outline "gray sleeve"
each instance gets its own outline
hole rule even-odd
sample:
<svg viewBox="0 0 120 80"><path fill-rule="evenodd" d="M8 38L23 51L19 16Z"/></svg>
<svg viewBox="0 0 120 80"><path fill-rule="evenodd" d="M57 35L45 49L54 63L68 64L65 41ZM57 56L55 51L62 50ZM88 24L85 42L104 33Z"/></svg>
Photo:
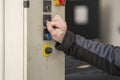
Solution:
<svg viewBox="0 0 120 80"><path fill-rule="evenodd" d="M86 39L83 37L79 35L76 35L70 31L67 31L67 32L64 38L62 43L61 44L57 42L55 46L56 48L57 49L62 51L67 55L72 56L77 59L84 61L92 65L97 67L102 70L110 74L120 76L120 61L119 63L120 59L120 47L116 46L112 46L112 45L105 44L98 42L97 42L90 40Z"/></svg>
<svg viewBox="0 0 120 80"><path fill-rule="evenodd" d="M84 48L85 48L96 55L104 59L107 59L107 61L115 65L120 68L120 47L116 46L108 45L110 44L105 44L98 42L97 42L83 38L82 36L76 35L76 44L77 44L83 47Z"/></svg>

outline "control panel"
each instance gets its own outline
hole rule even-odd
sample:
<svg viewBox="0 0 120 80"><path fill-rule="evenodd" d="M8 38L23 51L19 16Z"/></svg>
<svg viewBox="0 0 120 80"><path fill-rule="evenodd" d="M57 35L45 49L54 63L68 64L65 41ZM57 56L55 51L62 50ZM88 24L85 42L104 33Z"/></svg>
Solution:
<svg viewBox="0 0 120 80"><path fill-rule="evenodd" d="M51 21L51 17L52 7L52 3L51 5L52 1L50 1L44 0L43 3L43 40L46 41L47 40L48 41L52 40L52 36L51 35L47 29L46 25L47 21ZM52 54L52 50L53 50L50 46L49 44L44 44L43 46L42 53L44 57L48 57ZM47 13L47 14L46 15L46 13Z"/></svg>
<svg viewBox="0 0 120 80"><path fill-rule="evenodd" d="M28 65L27 63L28 68L27 66L28 73L27 74L28 80L64 80L65 78L65 58L64 53L55 49L55 44L57 43L53 40L51 35L47 29L46 24L47 21L51 21L51 20L55 15L59 15L63 18L65 18L65 0L29 0L30 2L29 8L27 10L27 37L28 35L27 41L28 39L27 44L28 48L27 49L28 52L27 57L28 55L27 61Z"/></svg>
<svg viewBox="0 0 120 80"><path fill-rule="evenodd" d="M44 0L43 3L43 40L46 41L47 40L48 41L52 40L52 36L51 35L47 29L46 25L47 21L51 21L51 17L52 7L52 1L50 1ZM49 44L44 44L42 49L42 53L44 57L48 57L52 54L52 50L53 50L50 46ZM47 14L46 15L46 13L47 13Z"/></svg>
<svg viewBox="0 0 120 80"><path fill-rule="evenodd" d="M51 0L45 0L43 1L43 39L44 41L51 41L52 40L52 37L48 30L47 30L46 23L47 23L47 21L51 21L51 18L52 18L52 13L53 11L52 11L53 9L52 9L52 1ZM63 6L65 4L65 0L53 0L53 3L54 5L53 6L57 6L58 7L59 6L60 7L60 6ZM47 54L46 51L50 51L50 50L52 51L52 48L46 48L46 49L44 49L44 47L43 47L43 50L45 50L45 51L43 51L43 54L46 57L44 54ZM46 44L44 45L45 46ZM50 53L49 56L50 56ZM54 7L53 8L54 8ZM52 52L51 53L52 53Z"/></svg>

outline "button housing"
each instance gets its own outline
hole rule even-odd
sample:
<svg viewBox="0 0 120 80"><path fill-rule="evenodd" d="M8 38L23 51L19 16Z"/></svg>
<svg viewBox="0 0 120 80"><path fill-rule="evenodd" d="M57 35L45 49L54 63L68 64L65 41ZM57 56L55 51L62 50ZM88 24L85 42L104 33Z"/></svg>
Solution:
<svg viewBox="0 0 120 80"><path fill-rule="evenodd" d="M44 29L43 34L43 40L51 40L52 39L51 35L47 29Z"/></svg>
<svg viewBox="0 0 120 80"><path fill-rule="evenodd" d="M45 51L47 54L51 54L52 52L52 48L51 47L47 47L46 46Z"/></svg>
<svg viewBox="0 0 120 80"><path fill-rule="evenodd" d="M44 14L43 17L43 24L46 28L46 25L47 21L51 21L51 15L49 14Z"/></svg>
<svg viewBox="0 0 120 80"><path fill-rule="evenodd" d="M51 7L52 9L51 2L52 1L44 1L43 6L43 12L51 12Z"/></svg>

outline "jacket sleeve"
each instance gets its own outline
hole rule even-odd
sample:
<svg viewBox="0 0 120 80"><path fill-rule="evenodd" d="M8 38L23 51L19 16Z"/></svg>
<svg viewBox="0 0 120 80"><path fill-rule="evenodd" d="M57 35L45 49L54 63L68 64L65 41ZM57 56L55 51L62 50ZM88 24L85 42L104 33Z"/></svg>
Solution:
<svg viewBox="0 0 120 80"><path fill-rule="evenodd" d="M105 44L98 42L97 42L90 40L86 39L79 35L74 35L72 32L68 31L67 32L62 43L60 44L61 43L56 43L55 47L59 50L63 51L66 55L72 56L77 59L79 59L85 61L90 64L92 64L92 65L97 67L105 71L106 72L110 73L108 74L116 75L120 76L120 47L116 46L112 46L112 45Z"/></svg>

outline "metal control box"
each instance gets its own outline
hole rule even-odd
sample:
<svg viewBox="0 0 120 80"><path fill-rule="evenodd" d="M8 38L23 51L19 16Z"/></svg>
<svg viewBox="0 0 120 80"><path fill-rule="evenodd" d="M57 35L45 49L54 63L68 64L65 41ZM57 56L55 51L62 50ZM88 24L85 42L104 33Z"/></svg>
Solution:
<svg viewBox="0 0 120 80"><path fill-rule="evenodd" d="M47 31L46 26L46 22L47 20L51 20L54 16L58 14L64 18L64 14L65 14L64 10L64 6L54 6L53 1L55 0L30 0L30 6L27 10L27 59L27 69L28 73L27 74L28 80L64 80L65 76L65 62L64 58L65 58L63 53L55 49L55 41L51 39L51 36L49 32ZM50 55L44 54L44 47L48 48L48 47L52 49L52 51ZM51 49L48 49L48 53L49 51ZM48 45L50 46L47 46Z"/></svg>

